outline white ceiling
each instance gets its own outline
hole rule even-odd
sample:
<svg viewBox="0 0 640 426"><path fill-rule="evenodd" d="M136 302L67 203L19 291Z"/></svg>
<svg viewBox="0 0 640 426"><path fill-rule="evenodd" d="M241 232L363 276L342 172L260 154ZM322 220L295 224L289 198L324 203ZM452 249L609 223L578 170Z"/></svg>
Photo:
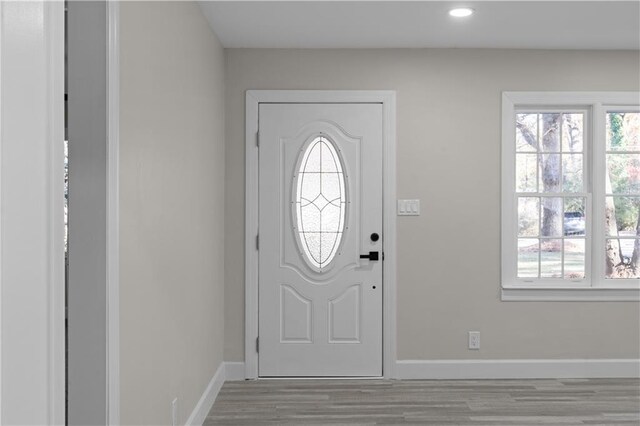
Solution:
<svg viewBox="0 0 640 426"><path fill-rule="evenodd" d="M418 48L423 47L577 49L640 49L640 1L425 1L246 1L201 1L202 10L225 48ZM456 19L447 15L448 10L455 6L472 6L476 13L468 18Z"/></svg>

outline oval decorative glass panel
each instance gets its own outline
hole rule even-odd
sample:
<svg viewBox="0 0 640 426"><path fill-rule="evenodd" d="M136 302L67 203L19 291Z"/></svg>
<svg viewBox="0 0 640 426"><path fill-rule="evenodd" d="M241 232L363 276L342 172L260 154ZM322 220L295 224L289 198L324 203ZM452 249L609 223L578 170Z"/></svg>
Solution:
<svg viewBox="0 0 640 426"><path fill-rule="evenodd" d="M340 158L334 144L324 136L319 136L314 139L302 153L297 179L297 186L295 196L295 207L297 222L297 236L305 258L308 264L317 270L321 271L329 265L337 253L344 231L346 207L345 180Z"/></svg>

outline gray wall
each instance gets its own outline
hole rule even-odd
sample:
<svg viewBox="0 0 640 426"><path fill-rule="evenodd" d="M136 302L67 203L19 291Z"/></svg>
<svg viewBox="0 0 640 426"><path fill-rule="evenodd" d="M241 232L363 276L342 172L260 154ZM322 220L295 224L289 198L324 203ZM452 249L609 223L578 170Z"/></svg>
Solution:
<svg viewBox="0 0 640 426"><path fill-rule="evenodd" d="M107 183L107 82L106 69L107 47L107 7L104 1L76 1L68 3L67 26L68 48L68 127L69 149L69 207L68 334L68 425L99 425L106 423L106 293L106 197Z"/></svg>
<svg viewBox="0 0 640 426"><path fill-rule="evenodd" d="M226 54L226 131L227 135L226 178L225 360L241 362L244 358L244 125L244 96L247 89L392 89L397 91L397 197L422 199L422 216L398 218L398 359L535 358L639 358L639 304L631 302L554 302L500 302L500 166L501 92L507 90L639 90L639 53L635 51L574 51L422 49L364 50L279 50L227 49ZM482 350L467 350L467 333L470 329L482 332Z"/></svg>
<svg viewBox="0 0 640 426"><path fill-rule="evenodd" d="M121 77L120 106L120 230L121 424L167 425L171 423L171 401L178 398L180 424L184 424L223 360L224 326L224 195L225 157L224 134L224 52L195 2L122 2L120 8Z"/></svg>

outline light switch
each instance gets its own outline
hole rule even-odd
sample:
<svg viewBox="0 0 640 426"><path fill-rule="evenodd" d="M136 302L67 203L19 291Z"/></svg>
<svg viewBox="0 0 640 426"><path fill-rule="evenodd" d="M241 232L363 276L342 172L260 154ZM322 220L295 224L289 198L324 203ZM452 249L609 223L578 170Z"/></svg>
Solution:
<svg viewBox="0 0 640 426"><path fill-rule="evenodd" d="M397 203L397 211L398 215L402 215L406 213L406 200L398 200Z"/></svg>
<svg viewBox="0 0 640 426"><path fill-rule="evenodd" d="M401 216L416 216L420 215L420 199L402 199L397 201L397 214Z"/></svg>

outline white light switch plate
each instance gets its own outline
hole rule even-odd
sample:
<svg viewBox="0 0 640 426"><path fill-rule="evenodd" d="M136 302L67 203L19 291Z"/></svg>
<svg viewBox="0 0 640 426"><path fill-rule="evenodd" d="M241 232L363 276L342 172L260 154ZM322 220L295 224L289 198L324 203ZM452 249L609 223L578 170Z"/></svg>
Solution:
<svg viewBox="0 0 640 426"><path fill-rule="evenodd" d="M401 199L397 201L397 214L400 216L416 216L420 215L420 199Z"/></svg>

